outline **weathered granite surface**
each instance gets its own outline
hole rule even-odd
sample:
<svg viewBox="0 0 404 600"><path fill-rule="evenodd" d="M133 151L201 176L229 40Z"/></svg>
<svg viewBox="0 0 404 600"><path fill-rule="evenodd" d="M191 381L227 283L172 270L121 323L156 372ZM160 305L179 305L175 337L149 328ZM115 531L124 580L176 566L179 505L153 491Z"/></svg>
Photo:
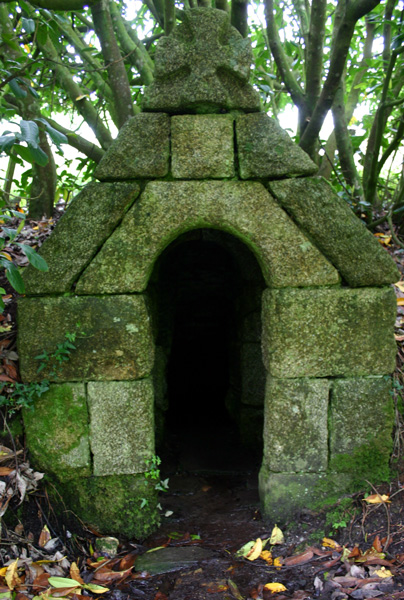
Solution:
<svg viewBox="0 0 404 600"><path fill-rule="evenodd" d="M328 427L327 420L330 382L326 379L277 379L269 376L267 380L265 399L264 446L264 464L274 472L320 472L327 470L328 460Z"/></svg>
<svg viewBox="0 0 404 600"><path fill-rule="evenodd" d="M331 460L340 454L351 453L361 445L374 442L376 438L380 437L387 441L382 451L387 465L392 447L392 432L394 421L393 401L391 394L392 387L391 378L387 377L370 377L362 378L335 379L332 383L330 410L330 456Z"/></svg>
<svg viewBox="0 0 404 600"><path fill-rule="evenodd" d="M167 114L155 114L139 113L127 121L110 147L105 154L95 170L95 178L104 181L144 178L156 178L166 176L169 170L170 134L170 121Z"/></svg>
<svg viewBox="0 0 404 600"><path fill-rule="evenodd" d="M230 178L235 175L234 160L234 146L233 131L234 117L230 115L182 115L171 117L171 126L172 170L173 177L179 179L207 179Z"/></svg>
<svg viewBox="0 0 404 600"><path fill-rule="evenodd" d="M354 214L348 205L323 178L288 179L269 183L270 190L287 212L338 270L349 285L355 287L389 284L400 280L400 274L393 260L365 226Z"/></svg>
<svg viewBox="0 0 404 600"><path fill-rule="evenodd" d="M23 275L27 295L40 295L50 293L62 293L70 291L73 284L83 269L91 260L99 248L110 235L140 192L140 186L135 183L99 183L93 182L88 185L74 198L52 234L44 243L39 253L47 262L50 271L43 273L28 265Z"/></svg>
<svg viewBox="0 0 404 600"><path fill-rule="evenodd" d="M18 342L21 378L26 382L47 378L53 381L111 380L130 380L140 378L150 374L153 364L154 353L150 320L144 296L119 296L117 297L83 297L21 298L18 307ZM75 332L79 321L84 335L79 334L75 342L76 350L72 350L68 361L64 362L60 372L50 377L49 369L45 369L38 375L37 370L40 362L34 358L46 351L49 355L56 350L57 345L65 341L65 334Z"/></svg>
<svg viewBox="0 0 404 600"><path fill-rule="evenodd" d="M147 471L147 461L151 459L154 452L153 384L151 379L127 382L119 381L88 382L88 399L90 418L90 438L93 463L94 475L99 476L138 473Z"/></svg>
<svg viewBox="0 0 404 600"><path fill-rule="evenodd" d="M264 113L256 113L252 114L239 115L236 120L236 134L240 173L241 179L260 178L277 178L285 176L312 175L318 171L318 167L300 147L292 141L286 131L281 128L276 121Z"/></svg>
<svg viewBox="0 0 404 600"><path fill-rule="evenodd" d="M174 113L189 112L217 112L221 109L234 110L256 111L260 109L259 95L248 83L252 54L249 40L243 38L237 30L230 25L229 16L224 11L207 8L198 8L184 11L182 23L176 27L170 35L161 39L157 45L155 55L155 78L152 84L146 88L143 103L143 111L161 111Z"/></svg>
<svg viewBox="0 0 404 600"><path fill-rule="evenodd" d="M318 495L315 490L317 484L321 481L325 474L311 473L274 473L270 471L266 465L262 465L259 475L259 491L263 516L280 525L285 522L302 508L307 508L316 500L318 500Z"/></svg>
<svg viewBox="0 0 404 600"><path fill-rule="evenodd" d="M47 474L57 476L60 481L68 481L73 478L89 476L91 472L91 466L88 427L88 414L86 400L85 385L81 383L52 384L49 390L36 400L32 411L28 409L24 411L24 424L27 444L29 448L31 458L37 469L42 470Z"/></svg>
<svg viewBox="0 0 404 600"><path fill-rule="evenodd" d="M396 345L393 332L396 312L396 300L394 292L391 288L335 289L310 289L266 290L263 295L263 350L264 364L272 376L282 378L341 376L380 375L393 373L395 366Z"/></svg>
<svg viewBox="0 0 404 600"><path fill-rule="evenodd" d="M101 250L83 274L76 288L78 294L119 293L144 291L156 260L166 247L180 235L189 230L209 227L226 231L241 239L253 252L261 266L267 284L275 287L328 285L339 283L339 274L299 230L268 193L262 184L257 182L195 181L177 182L152 182L147 185L141 197L127 214L121 225L107 241Z"/></svg>

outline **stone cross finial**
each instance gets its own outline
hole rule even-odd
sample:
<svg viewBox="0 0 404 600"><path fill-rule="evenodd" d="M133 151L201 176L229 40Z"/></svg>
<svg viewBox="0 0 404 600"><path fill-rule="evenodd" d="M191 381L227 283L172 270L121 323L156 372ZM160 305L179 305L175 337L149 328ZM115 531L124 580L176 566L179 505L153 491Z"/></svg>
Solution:
<svg viewBox="0 0 404 600"><path fill-rule="evenodd" d="M248 82L250 67L253 58L249 42L230 24L228 15L224 11L208 8L198 8L184 12L184 21L176 27L171 35L161 39L156 49L155 62L155 80L146 90L143 105L144 111L159 111L175 113L192 112L215 112L231 110L242 110L248 112L260 111L259 95Z"/></svg>

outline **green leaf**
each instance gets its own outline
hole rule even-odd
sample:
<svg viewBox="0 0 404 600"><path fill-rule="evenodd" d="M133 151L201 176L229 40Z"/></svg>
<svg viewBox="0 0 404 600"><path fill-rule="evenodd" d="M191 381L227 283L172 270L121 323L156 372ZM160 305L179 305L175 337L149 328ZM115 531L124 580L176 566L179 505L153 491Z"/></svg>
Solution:
<svg viewBox="0 0 404 600"><path fill-rule="evenodd" d="M22 141L26 141L29 146L35 148L39 147L39 130L37 124L33 121L27 121L22 119L19 124L21 131L21 136L18 138Z"/></svg>
<svg viewBox="0 0 404 600"><path fill-rule="evenodd" d="M18 98L24 98L27 96L27 92L20 87L16 78L15 78L11 80L8 84L14 95Z"/></svg>
<svg viewBox="0 0 404 600"><path fill-rule="evenodd" d="M48 583L54 587L58 588L77 587L82 587L80 583L75 580L69 578L57 577L51 577L48 579Z"/></svg>
<svg viewBox="0 0 404 600"><path fill-rule="evenodd" d="M22 24L22 27L27 34L30 34L34 32L35 30L35 21L32 19L28 19L24 17L23 16L21 20Z"/></svg>
<svg viewBox="0 0 404 600"><path fill-rule="evenodd" d="M48 37L48 29L46 25L42 24L40 24L37 31L37 38L38 42L40 45L44 45L47 41Z"/></svg>
<svg viewBox="0 0 404 600"><path fill-rule="evenodd" d="M58 146L62 143L68 143L68 140L66 136L62 133L58 131L49 124L45 119L41 118L35 120L39 121L45 125L45 128L47 132L51 138L54 143Z"/></svg>
<svg viewBox="0 0 404 600"><path fill-rule="evenodd" d="M82 588L87 589L93 592L94 593L104 593L109 591L109 589L95 584L90 584L84 584Z"/></svg>
<svg viewBox="0 0 404 600"><path fill-rule="evenodd" d="M25 286L18 269L12 262L8 262L6 266L6 275L9 282L16 291L21 294L25 293Z"/></svg>
<svg viewBox="0 0 404 600"><path fill-rule="evenodd" d="M16 245L18 245L29 260L30 264L37 269L42 272L47 272L49 269L47 264L45 260L30 246L26 244L17 243Z"/></svg>
<svg viewBox="0 0 404 600"><path fill-rule="evenodd" d="M16 141L16 139L14 135L10 136L11 135L2 135L4 136L0 136L0 152L5 151L3 152L9 153L9 152Z"/></svg>
<svg viewBox="0 0 404 600"><path fill-rule="evenodd" d="M41 166L45 166L48 163L49 159L46 153L40 148L39 147L35 148L29 146L28 149L33 161Z"/></svg>

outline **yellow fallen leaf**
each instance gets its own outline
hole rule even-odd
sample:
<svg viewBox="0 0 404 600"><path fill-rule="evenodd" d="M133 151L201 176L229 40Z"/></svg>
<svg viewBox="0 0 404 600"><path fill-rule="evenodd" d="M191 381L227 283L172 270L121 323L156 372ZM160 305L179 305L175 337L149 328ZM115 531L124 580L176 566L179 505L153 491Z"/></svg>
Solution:
<svg viewBox="0 0 404 600"><path fill-rule="evenodd" d="M11 256L8 252L4 251L2 251L1 253L0 251L0 256L4 257L5 258L10 261L12 261L12 257Z"/></svg>
<svg viewBox="0 0 404 600"><path fill-rule="evenodd" d="M253 541L250 541L244 545L236 552L235 556L238 557L240 556L245 557L250 553L255 543L254 539Z"/></svg>
<svg viewBox="0 0 404 600"><path fill-rule="evenodd" d="M273 561L272 558L272 554L271 552L267 550L263 550L260 555L260 558L266 561L268 565L272 565Z"/></svg>
<svg viewBox="0 0 404 600"><path fill-rule="evenodd" d="M18 587L22 583L20 578L18 576L18 558L17 560L12 563L12 564L8 566L5 576L6 583L10 590L14 590L14 588Z"/></svg>
<svg viewBox="0 0 404 600"><path fill-rule="evenodd" d="M276 524L272 531L270 539L270 544L272 545L279 544L283 544L284 542L284 537L283 533L280 528L278 528Z"/></svg>
<svg viewBox="0 0 404 600"><path fill-rule="evenodd" d="M0 569L0 577L2 577L6 574L8 567L4 567Z"/></svg>
<svg viewBox="0 0 404 600"><path fill-rule="evenodd" d="M394 286L398 288L398 289L404 293L404 281L400 281L394 284Z"/></svg>
<svg viewBox="0 0 404 600"><path fill-rule="evenodd" d="M397 305L402 306L400 305L404 305L404 298L397 298Z"/></svg>
<svg viewBox="0 0 404 600"><path fill-rule="evenodd" d="M257 559L260 555L262 551L262 542L261 538L257 538L252 548L245 557L247 559L251 561L253 561Z"/></svg>
<svg viewBox="0 0 404 600"><path fill-rule="evenodd" d="M383 566L379 569L374 571L374 574L380 577L380 578L384 578L393 577L393 575L391 571Z"/></svg>
<svg viewBox="0 0 404 600"><path fill-rule="evenodd" d="M329 538L324 537L322 540L322 546L327 547L334 549L340 548L339 544L333 540Z"/></svg>
<svg viewBox="0 0 404 600"><path fill-rule="evenodd" d="M373 494L363 499L368 503L373 504L374 504L386 502L391 502L388 495Z"/></svg>
<svg viewBox="0 0 404 600"><path fill-rule="evenodd" d="M272 593L276 593L284 591L287 591L287 589L283 584L275 582L271 583L269 583L264 586L264 589L272 591L270 592Z"/></svg>
<svg viewBox="0 0 404 600"><path fill-rule="evenodd" d="M283 558L281 557L277 557L276 559L275 557L273 564L276 568L280 569L282 565L282 562Z"/></svg>

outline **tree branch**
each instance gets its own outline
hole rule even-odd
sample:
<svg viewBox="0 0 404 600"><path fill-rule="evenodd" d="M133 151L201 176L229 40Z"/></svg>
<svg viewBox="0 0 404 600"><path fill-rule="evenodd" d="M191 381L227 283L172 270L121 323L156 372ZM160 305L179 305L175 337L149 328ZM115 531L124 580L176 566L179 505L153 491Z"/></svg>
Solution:
<svg viewBox="0 0 404 600"><path fill-rule="evenodd" d="M46 119L50 125L58 131L62 133L67 137L69 145L73 147L98 164L105 153L100 147L89 141L76 133L69 130L61 125L56 121L47 117Z"/></svg>
<svg viewBox="0 0 404 600"><path fill-rule="evenodd" d="M269 45L281 78L285 84L288 91L291 96L293 101L299 109L304 108L305 101L303 92L301 88L290 69L288 59L283 49L279 34L274 21L274 11L273 0L265 0L265 9L267 29L267 33Z"/></svg>
<svg viewBox="0 0 404 600"><path fill-rule="evenodd" d="M313 155L318 136L326 115L331 106L343 74L355 26L358 19L366 14L379 4L381 0L351 0L346 9L346 11L335 37L335 42L331 54L329 70L321 93L313 112L310 121L307 126L300 141L301 148L306 151L309 155Z"/></svg>
<svg viewBox="0 0 404 600"><path fill-rule="evenodd" d="M134 113L132 98L127 73L125 67L114 33L111 17L109 10L109 0L101 0L96 5L92 6L91 10L93 18L95 31L101 43L102 52L110 81L116 109L119 129Z"/></svg>
<svg viewBox="0 0 404 600"><path fill-rule="evenodd" d="M248 16L247 13L249 0L232 0L231 5L231 24L240 32L243 37L247 37L248 33L248 24L247 20Z"/></svg>
<svg viewBox="0 0 404 600"><path fill-rule="evenodd" d="M91 6L95 4L98 0L33 0L30 4L36 8L41 8L51 10L57 10L67 12L78 10L82 10L86 6ZM9 3L14 2L14 0L2 0L3 3Z"/></svg>
<svg viewBox="0 0 404 600"><path fill-rule="evenodd" d="M172 31L175 25L175 4L174 0L164 0L164 29L165 35L169 35Z"/></svg>
<svg viewBox="0 0 404 600"><path fill-rule="evenodd" d="M308 38L306 76L306 83L305 87L306 93L306 105L310 111L316 104L320 95L323 64L323 51L325 31L327 4L327 0L313 0L312 4L309 33Z"/></svg>

